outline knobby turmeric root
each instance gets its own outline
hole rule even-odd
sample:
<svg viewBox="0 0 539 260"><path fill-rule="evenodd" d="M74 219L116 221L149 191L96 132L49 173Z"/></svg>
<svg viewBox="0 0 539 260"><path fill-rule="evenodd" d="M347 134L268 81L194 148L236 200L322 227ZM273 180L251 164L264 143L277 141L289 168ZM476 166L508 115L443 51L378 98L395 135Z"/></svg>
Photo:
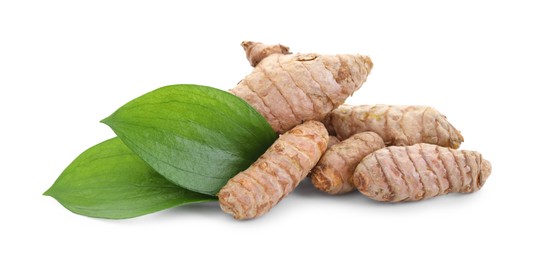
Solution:
<svg viewBox="0 0 539 260"><path fill-rule="evenodd" d="M279 44L275 45L268 45L257 42L247 41L240 43L246 52L246 56L251 65L251 66L255 67L261 60L268 56L272 54L290 54L288 47Z"/></svg>
<svg viewBox="0 0 539 260"><path fill-rule="evenodd" d="M452 149L430 144L418 144L411 146L394 146L381 149L364 158L357 167L353 176L353 182L360 192L366 196L375 200L392 202L405 201L417 201L452 192L467 193L479 190L484 184L491 172L491 164L478 152Z"/></svg>
<svg viewBox="0 0 539 260"><path fill-rule="evenodd" d="M458 148L464 140L460 132L451 125L445 116L433 108L426 106L403 106L381 105L363 105L357 106L343 105L331 112L329 116L324 121L330 133L334 131L339 139L345 139L356 133L368 131L373 131L380 135L387 145L396 145L400 146L411 145L418 143L429 143L452 148Z"/></svg>
<svg viewBox="0 0 539 260"><path fill-rule="evenodd" d="M232 215L237 219L248 219L260 216L267 212L296 187L316 164L326 149L328 141L328 134L323 124L315 121L308 121L295 127L278 138L272 146L254 163L247 169L230 179L218 194L220 205L223 211Z"/></svg>
<svg viewBox="0 0 539 260"><path fill-rule="evenodd" d="M328 143L326 151L330 148L336 144L340 143L340 141L337 137L333 136L330 135L328 141ZM312 172L313 171L309 172L308 177L312 176Z"/></svg>
<svg viewBox="0 0 539 260"><path fill-rule="evenodd" d="M244 42L243 46L247 53L248 58L251 64L256 65L252 72L248 75L230 92L246 101L265 117L276 132L283 133L295 126L307 120L314 120L321 121L333 110L342 104L355 91L359 89L366 80L373 65L369 57L358 55L324 55L311 53L307 54L288 54L288 48L280 45L272 46L249 42Z"/></svg>
<svg viewBox="0 0 539 260"><path fill-rule="evenodd" d="M333 146L327 150L311 173L311 180L313 185L320 190L330 194L340 194L352 191L355 187L351 178L352 178L355 168L364 157L379 149L385 147L384 142L380 136L373 132L364 132L356 134L349 138Z"/></svg>

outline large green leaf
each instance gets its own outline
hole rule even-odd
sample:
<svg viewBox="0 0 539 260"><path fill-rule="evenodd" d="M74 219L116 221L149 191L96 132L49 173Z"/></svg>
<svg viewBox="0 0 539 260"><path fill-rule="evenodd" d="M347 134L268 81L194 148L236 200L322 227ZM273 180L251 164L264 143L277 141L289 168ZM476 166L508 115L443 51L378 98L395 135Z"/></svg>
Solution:
<svg viewBox="0 0 539 260"><path fill-rule="evenodd" d="M158 172L171 181L190 190L212 195L216 194L229 179L252 164L273 142L277 136L265 119L259 113L243 100L227 92L210 87L194 85L172 85L157 89L127 103L102 122L110 126L122 140L129 147Z"/></svg>
<svg viewBox="0 0 539 260"><path fill-rule="evenodd" d="M170 182L160 175L122 143L119 138L113 138L92 147L81 154L69 165L44 195L52 196L68 209L78 214L94 217L118 219L134 217L154 212L179 205L191 203L215 200L217 198L187 190Z"/></svg>

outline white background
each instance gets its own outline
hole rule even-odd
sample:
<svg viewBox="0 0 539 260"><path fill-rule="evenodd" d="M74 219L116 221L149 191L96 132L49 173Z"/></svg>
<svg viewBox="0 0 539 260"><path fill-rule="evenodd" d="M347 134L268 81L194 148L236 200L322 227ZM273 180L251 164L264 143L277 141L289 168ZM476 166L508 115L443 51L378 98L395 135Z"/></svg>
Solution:
<svg viewBox="0 0 539 260"><path fill-rule="evenodd" d="M281 1L188 1L184 5L176 1L89 1L84 4L73 1L21 1L0 1L0 174L0 234L1 240L0 259L200 259L204 258L245 259L388 259L451 259L458 258L537 259L538 208L537 127L537 96L539 66L538 9L529 1L448 1L444 4L427 1L375 1L369 2L332 0L325 3ZM334 197L317 192L307 181L264 217L251 221L237 221L220 211L216 203L186 206L133 219L116 221L87 218L69 212L53 199L41 195L72 160L87 148L113 136L113 132L99 121L128 101L158 87L180 83L196 83L229 90L251 70L239 43L244 40L286 44L293 52L356 53L370 55L375 65L368 80L347 104L417 104L433 106L446 115L466 138L462 148L480 151L493 165L492 175L480 192L469 195L450 195L416 203L384 204L371 201L357 193Z"/></svg>

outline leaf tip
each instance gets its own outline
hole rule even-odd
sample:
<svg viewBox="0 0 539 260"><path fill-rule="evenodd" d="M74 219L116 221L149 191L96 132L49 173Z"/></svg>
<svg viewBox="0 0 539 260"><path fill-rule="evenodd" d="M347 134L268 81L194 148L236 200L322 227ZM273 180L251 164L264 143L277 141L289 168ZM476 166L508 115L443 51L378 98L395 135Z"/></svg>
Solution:
<svg viewBox="0 0 539 260"><path fill-rule="evenodd" d="M52 198L52 190L51 192L52 187L50 188L43 193L42 195L45 196L51 196Z"/></svg>
<svg viewBox="0 0 539 260"><path fill-rule="evenodd" d="M57 182L54 183L54 184L49 187L46 191L42 193L42 196L49 196L54 198L57 199L58 191Z"/></svg>
<svg viewBox="0 0 539 260"><path fill-rule="evenodd" d="M115 119L114 115L116 114L111 114L111 115L101 120L100 119L100 123L102 123L106 125L114 131L116 130L115 127Z"/></svg>
<svg viewBox="0 0 539 260"><path fill-rule="evenodd" d="M102 123L108 125L109 125L109 124L111 120L111 116L109 116L105 118L101 120L100 119L100 123Z"/></svg>

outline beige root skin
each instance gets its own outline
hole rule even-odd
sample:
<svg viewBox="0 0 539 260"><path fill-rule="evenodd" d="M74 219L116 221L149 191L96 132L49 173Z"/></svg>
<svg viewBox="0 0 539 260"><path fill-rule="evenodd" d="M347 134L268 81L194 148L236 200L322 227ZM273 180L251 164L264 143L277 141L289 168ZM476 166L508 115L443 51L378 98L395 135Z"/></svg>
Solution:
<svg viewBox="0 0 539 260"><path fill-rule="evenodd" d="M362 194L375 200L388 202L415 201L429 198L453 192L462 193L469 193L479 190L484 184L491 172L491 165L479 152L453 149L424 143L411 146L394 146L381 149L365 157L358 165L353 176L354 184Z"/></svg>
<svg viewBox="0 0 539 260"><path fill-rule="evenodd" d="M330 194L343 194L351 191L355 188L353 184L352 178L355 168L364 157L379 149L385 147L384 142L380 136L373 132L363 132L355 135L333 146L326 151L311 174L311 181L316 188Z"/></svg>
<svg viewBox="0 0 539 260"><path fill-rule="evenodd" d="M328 133L322 123L314 121L309 121L295 127L279 137L271 147L254 163L247 169L229 180L227 184L222 188L218 194L220 206L223 211L232 215L237 219L249 219L261 216L266 213L297 186L307 175L316 164L321 156L325 152L328 142Z"/></svg>
<svg viewBox="0 0 539 260"><path fill-rule="evenodd" d="M245 41L241 43L241 44L245 51L247 58L251 65L251 66L255 67L261 60L268 56L272 54L290 54L288 47L279 44L275 45L267 45L262 43L249 41Z"/></svg>
<svg viewBox="0 0 539 260"><path fill-rule="evenodd" d="M464 140L460 132L449 123L446 117L432 107L422 106L403 106L381 105L365 105L357 106L343 105L331 112L328 119L324 121L328 129L332 129L340 139L344 139L356 133L371 131L375 132L381 136L387 145L396 145L400 146L411 145L418 143L429 143L452 148L458 148Z"/></svg>
<svg viewBox="0 0 539 260"><path fill-rule="evenodd" d="M341 142L337 137L333 136L330 135L328 141L328 143L326 151L327 153L327 150L336 144L340 143ZM312 175L313 171L311 171L310 173L309 171L308 177L312 177Z"/></svg>
<svg viewBox="0 0 539 260"><path fill-rule="evenodd" d="M337 137L333 136L329 136L328 143L327 147L328 149L337 144L341 142Z"/></svg>
<svg viewBox="0 0 539 260"><path fill-rule="evenodd" d="M285 54L274 53L264 57L256 66L252 72L248 75L230 92L246 101L265 117L276 132L283 133L295 126L307 120L321 121L334 109L341 105L355 91L359 89L366 80L372 67L372 63L369 57L358 55L332 55L308 54Z"/></svg>

